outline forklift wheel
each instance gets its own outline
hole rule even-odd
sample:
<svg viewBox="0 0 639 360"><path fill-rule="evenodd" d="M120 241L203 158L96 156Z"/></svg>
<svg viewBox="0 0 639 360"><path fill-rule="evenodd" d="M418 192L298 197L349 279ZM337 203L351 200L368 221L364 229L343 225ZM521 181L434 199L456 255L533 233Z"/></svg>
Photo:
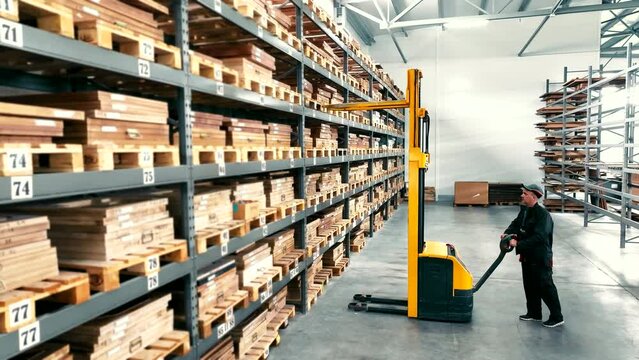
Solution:
<svg viewBox="0 0 639 360"><path fill-rule="evenodd" d="M356 312L360 312L367 311L367 304L363 303L356 302L352 302L348 304L348 309L352 310Z"/></svg>

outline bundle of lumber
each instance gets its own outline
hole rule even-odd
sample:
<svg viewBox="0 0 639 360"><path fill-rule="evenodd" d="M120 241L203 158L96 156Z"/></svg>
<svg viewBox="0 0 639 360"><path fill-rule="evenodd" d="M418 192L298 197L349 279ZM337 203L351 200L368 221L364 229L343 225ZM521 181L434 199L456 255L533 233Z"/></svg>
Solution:
<svg viewBox="0 0 639 360"><path fill-rule="evenodd" d="M254 243L242 249L231 257L235 260L241 288L246 286L258 277L263 275L264 271L273 267L273 257L269 245L265 243Z"/></svg>
<svg viewBox="0 0 639 360"><path fill-rule="evenodd" d="M351 166L349 174L349 183L351 183L361 181L366 179L368 175L368 163L364 163L364 164L356 166Z"/></svg>
<svg viewBox="0 0 639 360"><path fill-rule="evenodd" d="M304 128L304 134L303 136L304 140L304 144L306 148L312 148L314 144L313 139L313 138L311 135L311 129L309 128Z"/></svg>
<svg viewBox="0 0 639 360"><path fill-rule="evenodd" d="M216 307L216 305L223 303L225 299L237 292L239 289L239 278L236 271L235 265L235 261L231 259L223 259L209 265L200 271L197 278L197 285L199 314L205 314L207 310Z"/></svg>
<svg viewBox="0 0 639 360"><path fill-rule="evenodd" d="M168 199L162 198L149 200L142 198L138 199L134 195L117 197L75 200L42 204L20 206L21 210L32 214L47 215L51 224L49 235L61 259L96 260L105 261L126 255L164 241L174 239L173 219L169 215L167 209Z"/></svg>
<svg viewBox="0 0 639 360"><path fill-rule="evenodd" d="M74 358L71 352L69 344L64 344L51 342L47 342L30 349L26 350L19 355L12 359L17 360L73 360Z"/></svg>
<svg viewBox="0 0 639 360"><path fill-rule="evenodd" d="M321 224L321 219L316 219L314 220L306 223L306 242L309 242L309 240L313 239L318 236L318 229Z"/></svg>
<svg viewBox="0 0 639 360"><path fill-rule="evenodd" d="M267 243L270 248L274 263L281 259L285 255L291 251L295 249L294 235L295 233L294 229L290 229L279 232L260 241L263 243Z"/></svg>
<svg viewBox="0 0 639 360"><path fill-rule="evenodd" d="M376 175L382 174L384 171L383 160L375 160L373 163L373 174Z"/></svg>
<svg viewBox="0 0 639 360"><path fill-rule="evenodd" d="M266 133L266 147L290 147L291 145L293 129L290 125L278 124L272 123L268 125L268 129Z"/></svg>
<svg viewBox="0 0 639 360"><path fill-rule="evenodd" d="M536 123L535 126L540 129L545 130L560 130L564 128L569 129L580 127L585 127L586 123L585 121L568 121L564 122L560 121L558 122L548 122ZM582 130L585 131L585 128Z"/></svg>
<svg viewBox="0 0 639 360"><path fill-rule="evenodd" d="M376 203L383 201L386 195L386 192L384 188L384 184L379 184L373 188L373 201Z"/></svg>
<svg viewBox="0 0 639 360"><path fill-rule="evenodd" d="M171 294L164 295L153 295L148 299L130 308L115 311L99 317L75 328L59 337L58 339L69 343L76 359L126 359L134 356L139 351L159 340L164 335L173 330L173 310L168 308Z"/></svg>
<svg viewBox="0 0 639 360"><path fill-rule="evenodd" d="M0 215L0 293L28 285L59 274L56 249L52 248L46 232L49 228L49 219L45 216L13 215Z"/></svg>
<svg viewBox="0 0 639 360"><path fill-rule="evenodd" d="M223 61L224 66L237 71L240 77L241 86L251 89L250 81L256 81L262 84L271 84L273 79L273 73L276 69L275 58L264 51L254 44L247 42L222 42L224 43L210 44L201 46L197 49L204 54L212 56Z"/></svg>
<svg viewBox="0 0 639 360"><path fill-rule="evenodd" d="M233 218L236 220L248 220L259 216L259 210L266 208L267 201L263 181L251 179L242 179L242 182L234 180L225 183L223 182L216 182L216 186L219 186L225 189L229 188L232 190L231 199L233 207Z"/></svg>
<svg viewBox="0 0 639 360"><path fill-rule="evenodd" d="M280 310L282 310L286 305L286 301L288 292L286 286L276 294L270 299L268 303L268 307L267 322L269 323L276 317Z"/></svg>
<svg viewBox="0 0 639 360"><path fill-rule="evenodd" d="M13 102L42 105L84 111L86 115L86 121L70 121L65 123L63 139L55 139L65 142L93 145L107 144L160 145L169 145L168 105L164 102L102 91L86 91L88 92L44 94L30 95L8 98Z"/></svg>
<svg viewBox="0 0 639 360"><path fill-rule="evenodd" d="M349 133L349 148L354 149L362 149L369 148L370 146L370 137L365 135L361 135Z"/></svg>
<svg viewBox="0 0 639 360"><path fill-rule="evenodd" d="M353 196L349 201L349 218L353 218L354 217L359 213L365 210L366 207L368 203L368 196L364 194L358 194L360 195Z"/></svg>
<svg viewBox="0 0 639 360"><path fill-rule="evenodd" d="M221 115L198 112L191 112L192 128L192 139L193 145L210 146L226 146L226 132L222 128L224 117ZM178 143L177 138L179 134L175 134L174 143Z"/></svg>
<svg viewBox="0 0 639 360"><path fill-rule="evenodd" d="M337 89L327 84L323 84L314 87L314 91L313 95L317 102L324 106L329 105L335 103L343 103L343 97L338 93ZM335 102L332 101L335 97ZM341 102L338 101L341 100Z"/></svg>
<svg viewBox="0 0 639 360"><path fill-rule="evenodd" d="M337 168L333 168L329 170L324 170L319 173L320 177L317 183L317 188L318 192L322 193L333 190L342 184L341 179L342 179L341 174L341 170L338 166Z"/></svg>
<svg viewBox="0 0 639 360"><path fill-rule="evenodd" d="M332 227L337 221L342 219L343 205L339 205L322 211L320 214L320 224L317 229L318 235L322 236L333 233Z"/></svg>
<svg viewBox="0 0 639 360"><path fill-rule="evenodd" d="M305 189L306 195L307 197L314 196L318 193L318 182L320 181L321 173L315 173L313 174L307 174L305 177Z"/></svg>
<svg viewBox="0 0 639 360"><path fill-rule="evenodd" d="M264 181L264 189L266 193L266 206L273 207L292 201L295 197L294 188L294 178L291 176L282 176L278 174L273 174Z"/></svg>
<svg viewBox="0 0 639 360"><path fill-rule="evenodd" d="M0 102L0 143L5 144L13 144L17 143L32 144L47 144L52 143L54 138L63 137L64 121L84 121L85 115L83 111L73 111L56 108Z"/></svg>
<svg viewBox="0 0 639 360"><path fill-rule="evenodd" d="M231 118L224 118L223 123L223 129L226 130L226 145L237 147L264 147L266 144L266 130L268 129L268 125L264 125L261 121Z"/></svg>
<svg viewBox="0 0 639 360"><path fill-rule="evenodd" d="M319 124L310 126L311 132L311 136L313 140L313 146L316 148L321 148L336 149L338 146L338 131L337 127L332 127L331 125L322 123L323 124Z"/></svg>
<svg viewBox="0 0 639 360"><path fill-rule="evenodd" d="M226 337L217 344L214 347L201 357L201 360L235 360L236 358L233 341L231 337Z"/></svg>
<svg viewBox="0 0 639 360"><path fill-rule="evenodd" d="M196 183L193 200L194 206L194 220L195 232L205 228L224 223L233 220L233 207L231 201L231 187L215 186L209 183ZM176 190L155 191L154 195L161 197L167 197L169 201L168 207L170 213L174 220L175 229L181 229L183 224L182 203L181 192Z"/></svg>
<svg viewBox="0 0 639 360"><path fill-rule="evenodd" d="M261 310L263 311L258 311L230 332L234 342L237 356L241 359L251 348L258 343L263 336L267 334L268 328L267 329L268 324L267 317L268 310Z"/></svg>
<svg viewBox="0 0 639 360"><path fill-rule="evenodd" d="M336 266L339 261L344 257L344 251L345 251L343 243L339 243L339 244L331 248L324 253L322 257L322 261L324 265L329 266Z"/></svg>

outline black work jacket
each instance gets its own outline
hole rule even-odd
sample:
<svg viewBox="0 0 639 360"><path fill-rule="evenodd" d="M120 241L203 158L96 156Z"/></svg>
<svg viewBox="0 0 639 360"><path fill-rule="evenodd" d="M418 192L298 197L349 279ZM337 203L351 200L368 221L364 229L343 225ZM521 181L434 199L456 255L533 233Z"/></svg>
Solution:
<svg viewBox="0 0 639 360"><path fill-rule="evenodd" d="M554 223L548 211L543 207L538 204L530 208L524 205L521 206L518 216L512 222L509 227L505 230L504 234L517 234L517 242L516 253L521 255L521 261L537 265L552 266L552 255L553 233Z"/></svg>

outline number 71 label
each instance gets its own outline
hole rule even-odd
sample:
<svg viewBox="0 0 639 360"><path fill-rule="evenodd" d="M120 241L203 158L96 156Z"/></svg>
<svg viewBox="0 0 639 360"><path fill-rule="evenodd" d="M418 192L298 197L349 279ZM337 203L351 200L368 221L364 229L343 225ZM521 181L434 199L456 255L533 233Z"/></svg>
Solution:
<svg viewBox="0 0 639 360"><path fill-rule="evenodd" d="M23 29L22 25L13 22L0 19L0 43L16 47L23 48ZM4 1L6 0L0 0L0 3Z"/></svg>

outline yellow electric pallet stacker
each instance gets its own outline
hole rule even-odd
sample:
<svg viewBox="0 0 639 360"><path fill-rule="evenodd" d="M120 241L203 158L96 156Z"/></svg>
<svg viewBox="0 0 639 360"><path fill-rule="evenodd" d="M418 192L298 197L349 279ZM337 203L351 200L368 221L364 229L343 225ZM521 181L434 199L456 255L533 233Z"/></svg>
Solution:
<svg viewBox="0 0 639 360"><path fill-rule="evenodd" d="M428 142L428 134L430 120L426 110L420 107L420 96L421 70L409 69L406 98L402 100L375 102L364 102L330 105L329 109L344 111L364 111L409 108L409 120L405 127L408 131L406 140L409 147L408 172L408 299L398 299L380 298L369 295L357 294L349 305L352 310L406 315L411 318L445 321L468 322L472 319L473 295L488 278L501 262L506 253L512 251L508 244L509 235L500 241L500 255L474 287L471 274L462 261L453 245L434 241L424 241L424 209L423 192L426 170L429 163ZM383 306L370 306L377 303Z"/></svg>

